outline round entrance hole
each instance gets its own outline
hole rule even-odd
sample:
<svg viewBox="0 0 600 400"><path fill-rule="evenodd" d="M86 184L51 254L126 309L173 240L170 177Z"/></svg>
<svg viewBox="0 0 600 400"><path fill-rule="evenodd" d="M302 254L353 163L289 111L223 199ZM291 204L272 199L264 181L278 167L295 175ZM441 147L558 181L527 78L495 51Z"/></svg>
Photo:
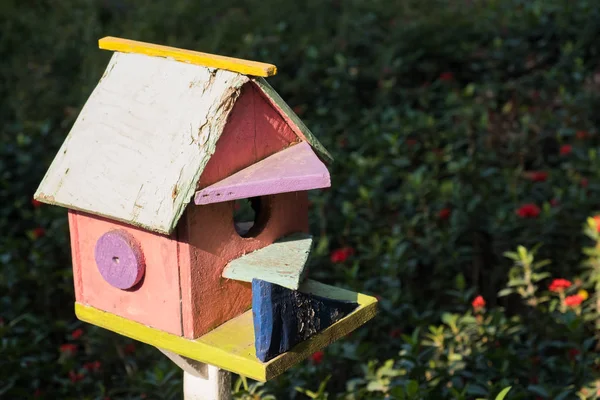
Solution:
<svg viewBox="0 0 600 400"><path fill-rule="evenodd" d="M264 219L261 214L261 199L258 197L235 200L234 204L233 221L236 232L242 237L253 237L261 230L260 221Z"/></svg>

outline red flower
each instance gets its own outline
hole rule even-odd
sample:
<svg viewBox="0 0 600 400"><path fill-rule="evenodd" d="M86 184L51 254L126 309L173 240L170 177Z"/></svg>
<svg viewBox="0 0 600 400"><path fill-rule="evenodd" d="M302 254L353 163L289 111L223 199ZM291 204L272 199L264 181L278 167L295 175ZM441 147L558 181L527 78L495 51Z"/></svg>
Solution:
<svg viewBox="0 0 600 400"><path fill-rule="evenodd" d="M560 279L554 279L549 286L549 290L553 292L561 292L570 287L571 287L572 283L571 281L564 279L558 278Z"/></svg>
<svg viewBox="0 0 600 400"><path fill-rule="evenodd" d="M32 198L31 203L34 208L39 208L43 203L35 199L33 199Z"/></svg>
<svg viewBox="0 0 600 400"><path fill-rule="evenodd" d="M77 373L72 370L68 373L69 378L71 381L71 382L75 383L83 379L84 379L84 375L81 373Z"/></svg>
<svg viewBox="0 0 600 400"><path fill-rule="evenodd" d="M34 391L33 395L34 397L38 397L42 396L43 393L41 389L39 388L38 388Z"/></svg>
<svg viewBox="0 0 600 400"><path fill-rule="evenodd" d="M350 256L354 254L354 249L350 247L343 247L345 248L340 248L336 249L331 252L330 259L332 263L341 263L346 261Z"/></svg>
<svg viewBox="0 0 600 400"><path fill-rule="evenodd" d="M454 76L452 72L444 72L440 74L439 79L439 80L444 81L446 82L451 81L454 79Z"/></svg>
<svg viewBox="0 0 600 400"><path fill-rule="evenodd" d="M77 329L76 329L71 333L71 337L76 340L80 338L83 334L83 329L79 328Z"/></svg>
<svg viewBox="0 0 600 400"><path fill-rule="evenodd" d="M534 182L542 182L546 181L548 177L548 173L544 171L529 171L531 172L527 172L524 174L526 178Z"/></svg>
<svg viewBox="0 0 600 400"><path fill-rule="evenodd" d="M575 360L576 356L580 354L580 351L577 349L573 348L568 350L568 357L573 361Z"/></svg>
<svg viewBox="0 0 600 400"><path fill-rule="evenodd" d="M68 343L66 344L64 344L59 347L61 353L72 355L76 353L78 348L77 345Z"/></svg>
<svg viewBox="0 0 600 400"><path fill-rule="evenodd" d="M597 232L599 232L600 234L600 215L597 215L593 217L594 220L596 224L596 228Z"/></svg>
<svg viewBox="0 0 600 400"><path fill-rule="evenodd" d="M90 372L96 372L100 370L101 366L101 362L99 361L95 361L91 362L86 362L83 366L83 368Z"/></svg>
<svg viewBox="0 0 600 400"><path fill-rule="evenodd" d="M475 312L481 311L485 308L486 304L485 300L484 299L481 295L478 295L471 303L473 308Z"/></svg>
<svg viewBox="0 0 600 400"><path fill-rule="evenodd" d="M45 229L41 227L38 227L33 230L33 237L36 239L43 237L45 234Z"/></svg>
<svg viewBox="0 0 600 400"><path fill-rule="evenodd" d="M517 215L522 218L533 218L538 217L541 211L539 207L535 204L531 203L526 203L528 204L523 204L521 207L516 210Z"/></svg>
<svg viewBox="0 0 600 400"><path fill-rule="evenodd" d="M583 131L581 130L576 132L576 138L579 139L586 139L589 135L587 131Z"/></svg>
<svg viewBox="0 0 600 400"><path fill-rule="evenodd" d="M557 207L560 203L558 199L554 198L549 201L551 202L549 202L552 207Z"/></svg>
<svg viewBox="0 0 600 400"><path fill-rule="evenodd" d="M418 143L419 142L415 139L407 139L406 142L407 145L411 147L417 145Z"/></svg>
<svg viewBox="0 0 600 400"><path fill-rule="evenodd" d="M564 301L564 304L569 307L575 307L580 305L583 301L584 300L582 296L578 294L574 294L576 295L567 296Z"/></svg>
<svg viewBox="0 0 600 400"><path fill-rule="evenodd" d="M446 220L450 217L451 213L451 210L448 208L442 208L438 213L438 218L442 220Z"/></svg>
<svg viewBox="0 0 600 400"><path fill-rule="evenodd" d="M310 360L311 360L313 364L317 365L321 363L323 360L324 356L324 352L322 351L317 351L310 356Z"/></svg>
<svg viewBox="0 0 600 400"><path fill-rule="evenodd" d="M392 338L396 338L400 337L403 331L399 328L395 328L390 331L389 336Z"/></svg>
<svg viewBox="0 0 600 400"><path fill-rule="evenodd" d="M572 147L571 145L565 144L560 147L560 155L564 155L563 156L570 154L572 151Z"/></svg>
<svg viewBox="0 0 600 400"><path fill-rule="evenodd" d="M589 184L589 182L587 178L582 178L580 182L580 186L584 188L587 188Z"/></svg>
<svg viewBox="0 0 600 400"><path fill-rule="evenodd" d="M133 354L136 350L135 344L134 343L130 343L124 347L124 350L125 354Z"/></svg>

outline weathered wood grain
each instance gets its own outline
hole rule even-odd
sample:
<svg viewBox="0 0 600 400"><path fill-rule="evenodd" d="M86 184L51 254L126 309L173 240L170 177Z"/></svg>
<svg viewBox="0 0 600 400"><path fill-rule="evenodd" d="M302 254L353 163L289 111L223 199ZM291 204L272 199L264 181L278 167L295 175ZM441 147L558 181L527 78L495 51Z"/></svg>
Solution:
<svg viewBox="0 0 600 400"><path fill-rule="evenodd" d="M294 346L308 339L349 314L359 306L356 302L334 300L295 290L291 290L275 284L257 279L253 279L252 284L253 297L252 305L256 355L259 360L265 362L289 350Z"/></svg>
<svg viewBox="0 0 600 400"><path fill-rule="evenodd" d="M69 219L72 237L73 267L75 291L77 301L163 331L182 336L182 321L178 261L178 242L173 234L171 237L160 235L122 223L76 211L69 211ZM109 284L100 273L95 260L95 248L100 237L106 233L115 230L124 230L140 245L139 249L143 255L146 272L138 284L128 290L122 290Z"/></svg>
<svg viewBox="0 0 600 400"><path fill-rule="evenodd" d="M188 338L197 338L229 320L243 313L251 307L251 284L244 282L222 278L222 272L229 261L269 245L282 237L298 232L308 232L308 217L307 192L294 192L267 196L261 199L256 223L246 237L241 237L236 231L233 219L234 211L234 202L217 203L201 206L188 208L178 227L177 236L179 240L178 247L181 299L184 336Z"/></svg>
<svg viewBox="0 0 600 400"><path fill-rule="evenodd" d="M207 67L227 70L247 75L251 75L265 77L272 76L277 73L277 69L275 65L259 62L194 51L126 39L113 37L105 37L99 40L99 48L109 50L125 53L135 53L144 54L150 56L170 58L174 60Z"/></svg>
<svg viewBox="0 0 600 400"><path fill-rule="evenodd" d="M301 142L266 158L259 162L244 169L225 179L197 192L195 196L195 203L199 205L267 195L280 193L309 190L328 187L331 185L329 172L325 166L318 158L312 150L309 144L305 142Z"/></svg>
<svg viewBox="0 0 600 400"><path fill-rule="evenodd" d="M114 53L102 79L88 100L35 195L37 200L103 216L164 234L171 233L194 193L200 176L212 154L243 84L249 81L249 77L224 70L212 70L208 68L140 54Z"/></svg>
<svg viewBox="0 0 600 400"><path fill-rule="evenodd" d="M231 261L225 268L222 275L225 278L248 282L258 279L269 282L291 289L296 290L304 279L307 272L306 265L309 259L311 247L313 242L312 236L304 233L297 233L281 239L270 245Z"/></svg>
<svg viewBox="0 0 600 400"><path fill-rule="evenodd" d="M227 322L196 340L189 339L152 328L142 324L79 303L75 305L76 316L80 319L132 338L223 369L261 381L270 380L309 356L359 327L375 316L377 300L370 296L308 280L302 286L302 291L327 298L358 303L358 307L350 314L309 339L298 344L290 350L265 363L258 360L255 354L253 319L251 310Z"/></svg>

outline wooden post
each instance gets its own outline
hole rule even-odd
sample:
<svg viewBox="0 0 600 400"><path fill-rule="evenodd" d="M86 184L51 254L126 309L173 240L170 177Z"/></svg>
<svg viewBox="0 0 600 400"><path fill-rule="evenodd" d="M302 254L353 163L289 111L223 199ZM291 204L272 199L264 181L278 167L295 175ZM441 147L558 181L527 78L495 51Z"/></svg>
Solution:
<svg viewBox="0 0 600 400"><path fill-rule="evenodd" d="M183 370L184 374L183 388L184 394L184 400L231 400L231 373L215 366L199 362L164 349L157 348Z"/></svg>
<svg viewBox="0 0 600 400"><path fill-rule="evenodd" d="M208 376L205 378L201 376L194 375L184 370L184 400L231 400L231 373L214 366L205 364Z"/></svg>

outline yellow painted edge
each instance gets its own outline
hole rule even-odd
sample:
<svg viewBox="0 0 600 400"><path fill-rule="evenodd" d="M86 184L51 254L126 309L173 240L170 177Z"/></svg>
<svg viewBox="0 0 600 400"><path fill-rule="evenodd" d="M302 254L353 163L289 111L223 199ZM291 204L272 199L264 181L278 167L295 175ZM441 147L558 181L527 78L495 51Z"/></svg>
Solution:
<svg viewBox="0 0 600 400"><path fill-rule="evenodd" d="M253 379L264 382L277 376L315 352L325 347L359 327L375 316L377 311L377 301L374 297L358 293L357 300L359 308L349 315L316 335L264 364L257 359L253 360L212 345L203 342L202 337L196 340L192 340L152 328L116 315L88 306L75 302L75 312L79 319L110 330L139 341L164 349L168 350L198 361L208 363Z"/></svg>
<svg viewBox="0 0 600 400"><path fill-rule="evenodd" d="M132 40L108 36L99 40L99 48L102 49L127 53L137 53L152 56L171 58L175 60L208 67L222 69L240 73L246 75L265 77L274 76L277 72L277 67L271 64L229 57L199 52Z"/></svg>
<svg viewBox="0 0 600 400"><path fill-rule="evenodd" d="M375 316L377 312L377 301L374 297L359 294L359 299L365 302L360 304L359 308L351 314L330 326L309 339L300 343L290 350L269 361L266 365L266 380L272 379L317 351L321 350L364 324Z"/></svg>
<svg viewBox="0 0 600 400"><path fill-rule="evenodd" d="M192 340L158 330L113 314L99 310L93 307L75 303L75 314L81 320L111 330L120 334L145 343L174 352L189 358L214 365L259 381L266 381L265 368L263 364L209 345L198 340Z"/></svg>

